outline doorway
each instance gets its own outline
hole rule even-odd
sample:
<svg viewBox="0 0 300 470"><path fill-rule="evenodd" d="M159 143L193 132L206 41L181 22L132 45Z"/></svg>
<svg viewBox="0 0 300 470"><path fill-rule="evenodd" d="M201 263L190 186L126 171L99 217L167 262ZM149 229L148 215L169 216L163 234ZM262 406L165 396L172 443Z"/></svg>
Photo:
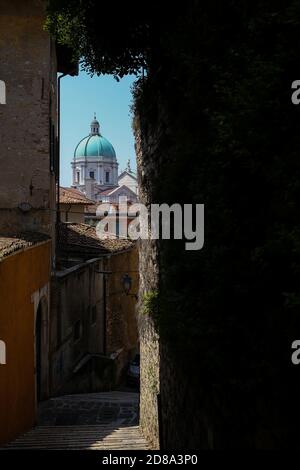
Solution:
<svg viewBox="0 0 300 470"><path fill-rule="evenodd" d="M47 327L48 323L47 316L48 311L47 300L43 297L40 301L37 309L35 323L35 367L36 389L36 399L37 403L44 399L48 396L48 342Z"/></svg>
<svg viewBox="0 0 300 470"><path fill-rule="evenodd" d="M42 312L41 303L40 303L37 311L36 318L35 332L35 336L36 342L35 340L36 364L36 368L35 372L36 376L36 392L37 402L41 401L41 357L42 353L41 349L42 343Z"/></svg>

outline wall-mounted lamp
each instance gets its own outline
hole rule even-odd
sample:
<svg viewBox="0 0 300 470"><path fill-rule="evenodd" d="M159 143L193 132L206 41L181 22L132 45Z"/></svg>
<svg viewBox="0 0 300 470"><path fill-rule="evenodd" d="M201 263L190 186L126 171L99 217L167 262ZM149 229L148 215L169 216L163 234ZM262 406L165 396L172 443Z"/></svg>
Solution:
<svg viewBox="0 0 300 470"><path fill-rule="evenodd" d="M138 296L135 294L130 293L132 285L132 278L127 274L125 274L122 279L122 284L124 292L127 296L132 296L136 298L134 299L138 299Z"/></svg>

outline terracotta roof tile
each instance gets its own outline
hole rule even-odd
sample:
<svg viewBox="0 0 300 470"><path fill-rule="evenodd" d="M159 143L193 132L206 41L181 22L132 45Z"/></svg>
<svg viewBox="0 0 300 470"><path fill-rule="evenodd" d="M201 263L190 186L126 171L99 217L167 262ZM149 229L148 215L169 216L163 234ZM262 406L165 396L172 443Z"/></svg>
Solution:
<svg viewBox="0 0 300 470"><path fill-rule="evenodd" d="M58 242L60 250L64 252L81 253L86 253L84 254L92 253L94 257L103 254L114 253L126 250L134 246L134 242L124 239L113 238L101 239L98 238L95 227L89 225L78 223L61 223L59 229L59 237Z"/></svg>
<svg viewBox="0 0 300 470"><path fill-rule="evenodd" d="M72 188L60 187L60 192L59 197L61 205L62 204L74 204L93 205L95 201L92 201L85 196L82 192L74 188Z"/></svg>
<svg viewBox="0 0 300 470"><path fill-rule="evenodd" d="M20 234L10 235L12 234L4 235L0 235L0 261L7 256L11 255L11 254L23 249L27 248L36 244L50 239L50 237L44 234L37 232L25 232Z"/></svg>

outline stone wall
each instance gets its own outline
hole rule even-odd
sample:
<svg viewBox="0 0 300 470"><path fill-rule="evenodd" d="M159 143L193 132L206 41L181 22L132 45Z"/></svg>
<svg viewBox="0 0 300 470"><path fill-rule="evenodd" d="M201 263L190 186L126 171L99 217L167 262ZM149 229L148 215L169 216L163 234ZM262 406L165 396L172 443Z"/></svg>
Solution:
<svg viewBox="0 0 300 470"><path fill-rule="evenodd" d="M50 168L50 121L55 126L56 118L56 56L54 44L47 33L43 30L45 1L39 0L26 2L19 0L12 2L4 0L1 4L0 29L1 33L0 46L0 79L6 83L6 105L0 105L0 159L1 173L0 196L0 226L2 232L14 232L22 230L33 230L43 232L53 236L55 200L54 191L54 176Z"/></svg>
<svg viewBox="0 0 300 470"><path fill-rule="evenodd" d="M284 93L285 74L281 72L271 87L265 87L266 76L270 76L277 59L270 64L268 53L261 68L261 47L256 42L255 59L260 64L259 69L252 70L252 56L243 55L252 43L246 26L247 48L233 41L242 62L235 63L231 81L223 80L230 68L220 55L217 69L212 57L212 51L226 45L226 53L232 54L231 42L223 41L227 34L215 27L214 14L210 13L210 38L213 42L208 55L205 43L200 53L194 40L203 28L203 16L191 11L190 26L173 31L169 61L149 72L146 80L137 86L134 127L135 131L141 203L205 203L205 244L201 251L187 252L179 239L141 244L140 255L141 299L140 316L144 321L140 327L141 356L141 421L144 434L154 441L160 437L161 449L176 449L297 448L296 433L298 418L299 376L290 359L291 345L294 332L299 330L297 275L293 261L298 246L293 234L296 226L296 200L289 181L296 185L297 164L292 153L287 164L285 149L280 148L279 136L283 131L281 110L289 123L285 129L287 139L298 149L299 143L292 131L296 116L291 120L291 109ZM145 303L144 293L157 291L159 295L158 313L150 309L147 316L143 315ZM243 75L244 67L251 69L252 97L245 91L249 85L247 76L238 90L234 86ZM280 202L288 195L292 209L286 219L280 215L286 213ZM265 112L269 120L264 122L269 141L261 131L261 117ZM153 370L153 366L160 385L151 389ZM161 415L155 403L155 394L160 392ZM283 53L281 71L285 70L288 62ZM281 47L276 34L272 46ZM255 82L260 72L264 72L259 83ZM250 132L248 128L249 118L253 124ZM278 233L279 218L283 226ZM160 422L160 429L152 423Z"/></svg>
<svg viewBox="0 0 300 470"><path fill-rule="evenodd" d="M196 323L194 328L189 326L190 317L196 316L196 307L185 307L190 299L185 300L180 290L185 289L188 282L196 282L196 278L192 280L184 278L185 263L194 262L192 257L184 252L181 244L174 246L172 241L145 241L140 242L140 291L139 322L141 357L141 393L140 418L144 436L157 447L164 449L186 449L201 448L205 449L226 446L226 434L228 438L228 447L238 434L233 423L233 434L224 428L224 414L228 408L228 390L224 389L226 396L223 400L214 394L208 381L201 384L198 366L200 344L190 336L198 332ZM154 85L156 93L156 102L152 102L150 93L141 94L141 106L137 103L134 123L139 180L140 200L145 204L165 202L171 204L180 202L184 191L177 191L179 178L183 171L176 168L180 159L177 154L176 142L173 137L179 134L174 117L163 94L158 93ZM157 292L160 299L157 306L151 302L146 313L147 296ZM175 274L179 279L178 286L170 280ZM183 306L179 312L175 310L181 302ZM237 416L232 415L232 419L238 421ZM159 80L156 86L162 86ZM183 161L183 167L189 163ZM178 171L177 178L172 178Z"/></svg>
<svg viewBox="0 0 300 470"><path fill-rule="evenodd" d="M139 328L141 363L141 386L140 407L140 424L143 432L148 441L152 444L154 448L159 448L159 428L158 405L158 395L160 391L159 374L160 369L159 336L153 320L148 312L144 312L144 304L143 300L146 295L157 292L159 285L159 262L157 245L155 241L140 240L139 245L139 268L140 276L139 299ZM151 158L150 148L155 151L154 139L151 135L151 143L144 137L142 141L142 130L139 124L138 116L136 116L135 127L136 150L139 182L139 200L147 206L151 200L153 188L151 181L151 177L155 182L156 173L156 168Z"/></svg>
<svg viewBox="0 0 300 470"><path fill-rule="evenodd" d="M132 277L132 294L138 293L138 253L135 246L133 249L86 261L71 267L56 272L52 279L51 322L51 395L57 395L68 393L108 390L114 388L122 378L126 364L138 350L138 337L136 317L135 295L125 295L122 286L122 277L126 272Z"/></svg>
<svg viewBox="0 0 300 470"><path fill-rule="evenodd" d="M94 388L95 384L90 384L90 378L86 373L81 376L81 371L76 369L82 360L89 359L89 355L103 354L104 333L103 314L103 276L95 271L103 271L103 260L92 260L56 273L52 280L51 317L50 325L51 329L50 342L51 366L51 395L88 391Z"/></svg>

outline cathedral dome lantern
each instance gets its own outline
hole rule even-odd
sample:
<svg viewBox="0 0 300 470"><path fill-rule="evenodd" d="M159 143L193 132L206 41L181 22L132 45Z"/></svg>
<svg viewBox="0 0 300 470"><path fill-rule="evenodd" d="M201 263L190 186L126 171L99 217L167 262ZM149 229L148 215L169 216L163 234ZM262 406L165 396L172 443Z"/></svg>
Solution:
<svg viewBox="0 0 300 470"><path fill-rule="evenodd" d="M95 113L93 121L91 123L91 131L90 135L100 135L100 125L96 118L96 114Z"/></svg>

